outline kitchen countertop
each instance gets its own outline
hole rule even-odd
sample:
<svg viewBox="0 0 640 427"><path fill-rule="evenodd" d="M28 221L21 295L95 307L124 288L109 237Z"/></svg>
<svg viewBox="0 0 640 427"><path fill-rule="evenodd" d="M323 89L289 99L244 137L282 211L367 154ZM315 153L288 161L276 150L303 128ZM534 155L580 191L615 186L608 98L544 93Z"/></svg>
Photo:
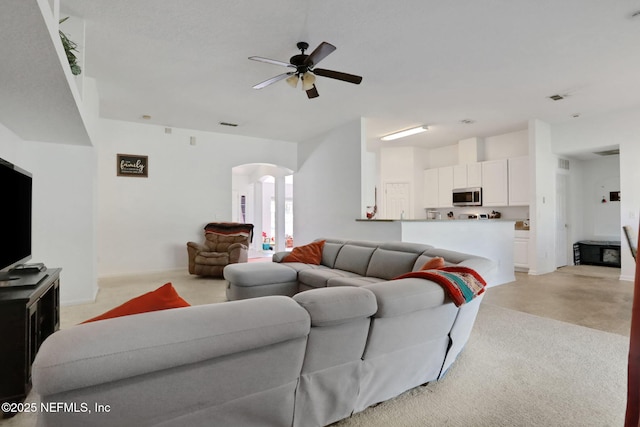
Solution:
<svg viewBox="0 0 640 427"><path fill-rule="evenodd" d="M516 222L516 219L495 218L491 219L450 219L446 218L444 219L356 219L356 221L373 222L427 222L431 223L436 222L442 222L446 223L453 222Z"/></svg>

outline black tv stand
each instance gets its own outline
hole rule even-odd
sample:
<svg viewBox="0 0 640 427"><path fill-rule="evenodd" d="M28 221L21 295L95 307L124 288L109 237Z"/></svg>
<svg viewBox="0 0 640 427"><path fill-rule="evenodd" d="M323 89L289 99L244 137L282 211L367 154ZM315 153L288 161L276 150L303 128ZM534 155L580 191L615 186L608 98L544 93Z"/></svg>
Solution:
<svg viewBox="0 0 640 427"><path fill-rule="evenodd" d="M3 348L0 355L0 402L18 403L23 401L31 389L31 365L42 342L50 335L60 328L60 269L48 269L43 272L12 272L10 283L18 283L19 286L0 287L0 342ZM15 413L3 413L3 417L15 416Z"/></svg>
<svg viewBox="0 0 640 427"><path fill-rule="evenodd" d="M42 271L36 270L36 271L29 269L22 269L16 270L14 269L7 273L0 273L0 288L11 287L30 287L36 286L47 277L47 270Z"/></svg>
<svg viewBox="0 0 640 427"><path fill-rule="evenodd" d="M0 274L0 288L11 288L27 286L36 286L45 279L47 278L47 270L41 271L38 270L34 271L30 269L23 269L19 270L12 270L8 273L4 274Z"/></svg>

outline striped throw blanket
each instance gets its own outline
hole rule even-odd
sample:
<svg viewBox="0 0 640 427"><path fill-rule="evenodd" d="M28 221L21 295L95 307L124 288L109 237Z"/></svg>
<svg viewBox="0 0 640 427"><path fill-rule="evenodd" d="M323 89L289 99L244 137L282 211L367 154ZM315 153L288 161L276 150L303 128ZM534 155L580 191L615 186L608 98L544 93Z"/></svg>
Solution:
<svg viewBox="0 0 640 427"><path fill-rule="evenodd" d="M472 300L485 291L486 282L476 271L468 267L456 266L449 266L436 269L410 272L394 278L394 280L406 278L420 278L433 281L443 287L452 300L458 307Z"/></svg>
<svg viewBox="0 0 640 427"><path fill-rule="evenodd" d="M226 222L226 223L221 222L219 223L209 223L204 227L205 233L211 233L229 236L244 236L248 237L251 242L253 238L253 224L239 223Z"/></svg>

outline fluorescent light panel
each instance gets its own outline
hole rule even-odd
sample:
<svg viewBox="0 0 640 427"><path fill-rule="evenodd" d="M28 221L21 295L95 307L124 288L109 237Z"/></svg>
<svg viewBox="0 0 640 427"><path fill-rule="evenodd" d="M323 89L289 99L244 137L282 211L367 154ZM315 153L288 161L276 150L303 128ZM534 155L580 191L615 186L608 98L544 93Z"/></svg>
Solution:
<svg viewBox="0 0 640 427"><path fill-rule="evenodd" d="M426 131L428 130L428 127L424 125L417 127L390 134L385 136L380 139L384 141L389 141L405 137Z"/></svg>

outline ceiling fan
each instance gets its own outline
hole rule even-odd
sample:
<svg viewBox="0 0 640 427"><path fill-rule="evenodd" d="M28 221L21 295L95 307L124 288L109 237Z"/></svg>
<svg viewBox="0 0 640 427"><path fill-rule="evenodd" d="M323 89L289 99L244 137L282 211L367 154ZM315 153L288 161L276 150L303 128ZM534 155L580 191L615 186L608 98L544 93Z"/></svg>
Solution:
<svg viewBox="0 0 640 427"><path fill-rule="evenodd" d="M315 85L316 75L335 79L359 85L363 77L355 75L326 69L314 68L318 63L331 53L337 49L331 43L323 42L308 56L305 52L309 46L307 42L298 42L297 47L302 52L291 57L289 63L256 56L249 57L249 59L295 69L295 71L291 71L275 76L252 87L255 89L260 89L277 82L286 79L287 83L295 88L298 84L298 80L302 81L302 88L306 91L308 98L315 98L319 96L318 92Z"/></svg>

